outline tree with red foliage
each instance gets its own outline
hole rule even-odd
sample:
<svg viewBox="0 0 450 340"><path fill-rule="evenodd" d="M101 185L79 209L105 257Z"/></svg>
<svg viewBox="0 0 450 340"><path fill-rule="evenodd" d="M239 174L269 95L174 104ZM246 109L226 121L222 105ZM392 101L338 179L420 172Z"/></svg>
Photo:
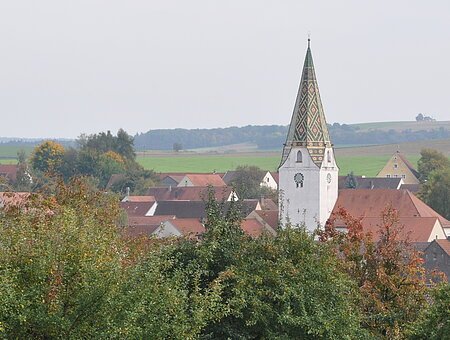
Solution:
<svg viewBox="0 0 450 340"><path fill-rule="evenodd" d="M376 336L387 337L391 339L403 338L406 330L419 316L420 310L426 306L426 296L427 290L425 274L419 254L411 245L407 237L402 234L402 227L399 223L398 212L391 207L386 207L382 214L377 235L365 232L363 228L362 219L351 216L345 209L341 208L331 217L324 230L318 234L321 241L334 244L341 261L342 269L355 279L359 286L360 292L363 298L361 306L364 317L363 326L372 332ZM346 225L347 233L336 231L336 225Z"/></svg>

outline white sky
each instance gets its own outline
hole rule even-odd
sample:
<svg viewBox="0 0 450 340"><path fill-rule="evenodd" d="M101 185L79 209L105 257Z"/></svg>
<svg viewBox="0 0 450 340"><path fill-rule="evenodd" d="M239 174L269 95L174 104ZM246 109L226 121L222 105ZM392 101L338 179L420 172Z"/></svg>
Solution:
<svg viewBox="0 0 450 340"><path fill-rule="evenodd" d="M0 6L0 136L39 137L77 137L81 132L90 133L123 128L132 134L158 128L196 128L253 125L288 124L291 117L306 48L307 33L311 32L311 45L322 98L328 122L346 123L391 120L412 120L420 111L441 120L450 120L450 0L309 1L289 0L194 0L162 1L128 0L53 0L2 0Z"/></svg>

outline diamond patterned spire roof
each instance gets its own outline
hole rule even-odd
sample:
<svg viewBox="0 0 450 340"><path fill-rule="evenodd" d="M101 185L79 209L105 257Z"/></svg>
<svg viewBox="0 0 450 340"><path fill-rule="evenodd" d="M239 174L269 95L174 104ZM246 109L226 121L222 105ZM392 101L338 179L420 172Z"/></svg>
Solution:
<svg viewBox="0 0 450 340"><path fill-rule="evenodd" d="M284 163L288 156L292 146L302 146L307 148L315 164L320 167L322 163L324 156L325 147L331 147L331 143L321 100L310 47L310 39L308 39L308 45L300 84L292 117L286 141L283 151L281 165Z"/></svg>

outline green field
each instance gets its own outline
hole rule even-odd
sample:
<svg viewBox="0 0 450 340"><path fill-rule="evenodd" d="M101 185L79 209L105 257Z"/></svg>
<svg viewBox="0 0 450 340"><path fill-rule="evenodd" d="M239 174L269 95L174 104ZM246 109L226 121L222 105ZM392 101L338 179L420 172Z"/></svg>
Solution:
<svg viewBox="0 0 450 340"><path fill-rule="evenodd" d="M16 159L17 157L17 153L22 150L24 150L27 155L29 155L33 149L35 147L29 146L17 146L0 144L0 163L2 159L10 159L8 158Z"/></svg>
<svg viewBox="0 0 450 340"><path fill-rule="evenodd" d="M280 156L273 153L264 155L249 155L217 156L182 156L178 157L174 156L160 157L138 157L138 162L143 165L146 169L152 169L157 172L223 172L234 169L240 165L255 165L265 170L276 171L280 161ZM340 168L340 174L346 175L352 171L357 175L376 176L390 157L390 155L384 156L342 156L337 158L338 165ZM415 166L419 158L418 154L407 157Z"/></svg>
<svg viewBox="0 0 450 340"><path fill-rule="evenodd" d="M349 124L353 127L359 128L361 132L362 131L375 130L382 130L386 131L391 130L401 131L408 130L414 131L425 130L440 129L438 128L450 129L450 121L421 122L411 121L399 121L397 122L377 122L354 124Z"/></svg>
<svg viewBox="0 0 450 340"><path fill-rule="evenodd" d="M0 164L17 164L17 159L11 158L0 158Z"/></svg>

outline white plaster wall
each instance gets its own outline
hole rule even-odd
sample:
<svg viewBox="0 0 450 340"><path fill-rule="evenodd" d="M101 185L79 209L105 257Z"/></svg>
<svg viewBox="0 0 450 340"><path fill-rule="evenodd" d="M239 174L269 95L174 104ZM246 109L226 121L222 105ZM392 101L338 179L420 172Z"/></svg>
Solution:
<svg viewBox="0 0 450 340"><path fill-rule="evenodd" d="M279 168L280 210L280 220L283 226L288 221L293 225L302 225L304 222L308 230L315 230L319 213L319 189L320 170L313 162L306 148L297 147L293 147L288 157L283 165ZM294 179L295 173L302 173L304 177L303 187L297 187ZM297 152L302 150L303 158L303 163L296 163Z"/></svg>
<svg viewBox="0 0 450 340"><path fill-rule="evenodd" d="M307 149L302 147L293 147L286 161L279 169L280 208L280 220L284 225L288 220L294 225L301 225L305 222L306 228L310 231L314 231L320 223L323 226L329 217L337 199L338 189L338 168L335 161L332 148L325 149L325 158L320 170L312 160ZM303 187L297 187L294 179L295 173L302 173L304 176L304 182ZM298 150L302 151L303 157L303 163L296 163ZM331 162L328 162L326 154L330 150ZM327 183L327 175L331 174L331 183Z"/></svg>
<svg viewBox="0 0 450 340"><path fill-rule="evenodd" d="M436 222L429 237L428 242L431 242L436 239L446 239L447 237L447 236L439 220L437 219L436 218Z"/></svg>
<svg viewBox="0 0 450 340"><path fill-rule="evenodd" d="M278 186L276 182L270 172L266 172L265 176L264 176L263 180L260 185L263 186L276 190L278 189Z"/></svg>
<svg viewBox="0 0 450 340"><path fill-rule="evenodd" d="M193 184L189 178L188 176L184 176L182 180L181 180L177 186L178 187L193 186Z"/></svg>
<svg viewBox="0 0 450 340"><path fill-rule="evenodd" d="M332 148L325 148L325 157L321 167L320 180L321 185L320 188L320 197L321 201L320 208L320 218L319 222L323 227L330 216L338 197L338 177L339 169L337 165L334 157L334 153ZM331 183L329 183L327 179L329 173L331 176ZM329 151L331 160L329 163L327 155Z"/></svg>
<svg viewBox="0 0 450 340"><path fill-rule="evenodd" d="M153 233L155 235L159 238L165 238L175 236L180 236L182 235L177 228L174 227L170 222L171 221L164 221Z"/></svg>

